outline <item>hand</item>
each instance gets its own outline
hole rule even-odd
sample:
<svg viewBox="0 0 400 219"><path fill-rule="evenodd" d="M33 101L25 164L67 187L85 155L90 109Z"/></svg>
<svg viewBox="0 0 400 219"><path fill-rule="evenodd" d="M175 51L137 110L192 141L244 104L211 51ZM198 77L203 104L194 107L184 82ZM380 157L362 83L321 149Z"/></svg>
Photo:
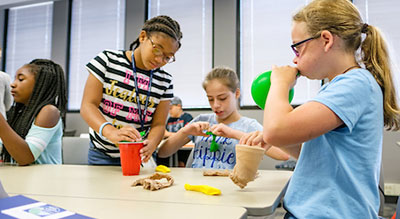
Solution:
<svg viewBox="0 0 400 219"><path fill-rule="evenodd" d="M209 123L207 122L196 122L188 124L186 126L181 129L183 133L187 135L204 136L209 136L204 133L205 129L207 132L209 129Z"/></svg>
<svg viewBox="0 0 400 219"><path fill-rule="evenodd" d="M294 87L295 83L296 85L297 74L299 71L297 68L286 65L287 66L279 66L273 65L272 69L271 78L271 83L279 83L279 82L283 83L288 84L290 88Z"/></svg>
<svg viewBox="0 0 400 219"><path fill-rule="evenodd" d="M157 145L153 144L148 140L144 140L143 143L144 144L142 150L141 148L140 153L142 160L142 161L146 163L151 158L153 153L155 150Z"/></svg>
<svg viewBox="0 0 400 219"><path fill-rule="evenodd" d="M251 146L258 145L262 146L261 147L266 149L266 150L265 154L270 157L277 160L288 160L290 157L287 153L283 151L279 148L272 146L272 145L265 142L264 141L262 137L263 135L262 131L254 131L256 132L249 133L244 135L240 140L239 144L243 144Z"/></svg>
<svg viewBox="0 0 400 219"><path fill-rule="evenodd" d="M138 141L142 140L140 134L136 129L129 125L125 126L120 129L115 128L111 125L106 125L103 130L103 135L110 141L115 144L116 144L121 141Z"/></svg>
<svg viewBox="0 0 400 219"><path fill-rule="evenodd" d="M211 132L216 135L228 138L234 138L238 139L236 133L238 131L231 128L224 124L220 123L219 124L213 125L210 129Z"/></svg>
<svg viewBox="0 0 400 219"><path fill-rule="evenodd" d="M165 139L171 137L174 133L175 132L170 132L166 130L165 130L163 138Z"/></svg>
<svg viewBox="0 0 400 219"><path fill-rule="evenodd" d="M260 146L268 150L272 145L266 143L263 139L263 132L261 131L256 131L254 132L248 133L243 136L242 137L239 142L239 144L242 144L252 146Z"/></svg>

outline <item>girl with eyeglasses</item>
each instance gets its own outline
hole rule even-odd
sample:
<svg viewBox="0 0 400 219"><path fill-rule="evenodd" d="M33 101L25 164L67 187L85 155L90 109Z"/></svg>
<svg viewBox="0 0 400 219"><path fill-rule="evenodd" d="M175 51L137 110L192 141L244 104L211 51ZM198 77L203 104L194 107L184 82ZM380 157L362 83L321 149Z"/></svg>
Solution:
<svg viewBox="0 0 400 219"><path fill-rule="evenodd" d="M192 156L193 160L191 167L196 168L228 169L233 169L236 163L236 154L235 147L241 137L246 133L258 130L262 130L262 126L254 119L248 118L240 115L237 108L240 95L239 82L237 75L232 69L224 67L216 67L209 72L203 82L203 86L213 113L200 115L195 118L188 124L166 140L158 151L158 156L163 157L167 157L173 154L190 141L194 142L195 145ZM278 148L272 147L265 153L270 157L279 160L288 160L290 156ZM211 146L213 137L207 134L207 130L216 135L215 141L219 147L214 151Z"/></svg>
<svg viewBox="0 0 400 219"><path fill-rule="evenodd" d="M383 132L384 126L389 130L399 130L400 121L399 110L389 59L387 47L378 29L363 22L357 9L349 0L314 0L293 16L292 38L296 55L293 61L297 66L293 67L287 66L273 67L271 78L271 85L264 112L263 132L252 133L243 137L241 143L252 145L262 144L266 147L271 144L279 147L299 159L284 198L284 206L287 211L285 218L378 218L379 202L379 181L381 162ZM298 72L309 79L330 80L320 90L317 96L306 103L294 109L288 102L288 92L295 82ZM356 53L360 48L361 54Z"/></svg>
<svg viewBox="0 0 400 219"><path fill-rule="evenodd" d="M138 37L130 46L129 51L105 50L89 62L86 66L89 74L84 91L80 113L89 126L90 142L88 157L89 164L98 165L120 165L119 150L116 144L121 141L140 141L144 139L144 146L141 151L142 161L147 162L163 137L165 127L165 123L173 93L172 76L160 68L166 64L175 61L175 54L181 46L180 42L182 35L178 22L167 16L158 16L146 21Z"/></svg>

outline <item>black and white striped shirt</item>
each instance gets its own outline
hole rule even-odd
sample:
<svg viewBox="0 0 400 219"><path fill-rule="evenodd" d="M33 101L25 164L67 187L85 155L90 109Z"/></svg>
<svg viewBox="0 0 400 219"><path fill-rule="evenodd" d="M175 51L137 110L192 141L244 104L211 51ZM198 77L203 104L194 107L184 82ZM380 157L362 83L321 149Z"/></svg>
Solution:
<svg viewBox="0 0 400 219"><path fill-rule="evenodd" d="M111 122L115 128L121 128L126 125L130 125L139 130L141 125L139 117L134 78L134 73L132 69L132 64L126 55L125 51L105 50L89 62L86 66L87 70L101 82L103 83L103 94L99 109L107 121ZM173 97L173 91L172 76L168 73L160 69L153 70L153 75L146 116L144 124L145 130L149 129L155 111L160 101L169 100ZM91 128L89 128L90 137L91 141L97 149L112 157L119 157L119 149L112 143L106 139L100 137L98 133ZM150 71L143 70L136 67L138 83L139 97L143 113L150 77Z"/></svg>

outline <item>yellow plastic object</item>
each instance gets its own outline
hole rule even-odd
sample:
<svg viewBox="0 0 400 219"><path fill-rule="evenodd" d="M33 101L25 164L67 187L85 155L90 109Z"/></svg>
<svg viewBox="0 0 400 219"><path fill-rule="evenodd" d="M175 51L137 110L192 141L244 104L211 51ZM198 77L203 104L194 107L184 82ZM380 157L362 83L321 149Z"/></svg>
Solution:
<svg viewBox="0 0 400 219"><path fill-rule="evenodd" d="M218 189L207 185L195 185L185 184L184 186L186 190L190 191L194 191L201 192L207 195L220 195L221 193L222 192Z"/></svg>
<svg viewBox="0 0 400 219"><path fill-rule="evenodd" d="M169 168L164 165L158 165L155 170L157 172L169 173L170 172L170 168Z"/></svg>

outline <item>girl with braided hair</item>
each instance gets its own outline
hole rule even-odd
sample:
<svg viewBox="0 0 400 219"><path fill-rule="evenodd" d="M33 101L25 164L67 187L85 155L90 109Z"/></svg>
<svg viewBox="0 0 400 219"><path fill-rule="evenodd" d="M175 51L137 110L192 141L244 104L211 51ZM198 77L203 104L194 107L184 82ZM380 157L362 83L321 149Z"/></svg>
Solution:
<svg viewBox="0 0 400 219"><path fill-rule="evenodd" d="M140 152L144 162L147 162L162 139L164 134L165 124L173 94L172 76L160 68L164 65L175 61L175 54L181 46L180 42L182 35L178 22L167 16L158 16L146 21L138 37L130 46L130 51L105 50L89 62L86 66L89 74L85 87L80 113L89 126L90 144L88 159L89 164L98 165L120 165L120 157L119 150L116 144L121 141L139 141L144 139L144 146Z"/></svg>
<svg viewBox="0 0 400 219"><path fill-rule="evenodd" d="M61 150L63 130L65 122L66 96L64 73L61 67L50 60L44 59L35 59L17 70L14 82L11 85L11 92L14 98L14 103L7 115L8 119L7 122L1 114L0 117L0 137L3 145L2 158L5 162L11 162L15 161L20 165L27 165L32 163L41 164L62 164Z"/></svg>
<svg viewBox="0 0 400 219"><path fill-rule="evenodd" d="M287 66L273 67L271 78L271 85L265 107L264 116L263 131L247 135L241 139L241 143L256 145L260 143L266 147L270 144L279 147L298 159L295 169L284 198L284 206L287 211L285 218L378 218L379 202L379 180L381 163L383 131L384 127L390 130L400 130L400 113L391 71L388 52L385 41L376 27L364 23L357 8L349 0L313 0L293 16L292 35L295 67ZM325 79L330 80L320 90L317 96L308 102L294 109L288 102L288 92L295 82L298 73L310 79Z"/></svg>

